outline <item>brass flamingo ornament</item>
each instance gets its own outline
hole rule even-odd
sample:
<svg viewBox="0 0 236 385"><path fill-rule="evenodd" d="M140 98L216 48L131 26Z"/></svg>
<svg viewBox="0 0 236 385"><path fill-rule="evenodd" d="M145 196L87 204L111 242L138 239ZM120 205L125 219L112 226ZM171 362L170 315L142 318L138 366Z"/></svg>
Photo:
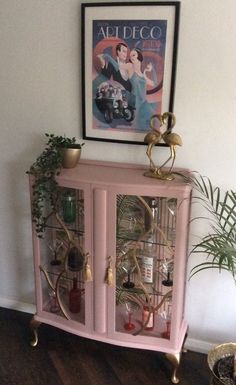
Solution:
<svg viewBox="0 0 236 385"><path fill-rule="evenodd" d="M165 130L163 134L160 135L158 142L154 143L154 138L152 146L147 140L148 148L146 152L148 157L150 161L150 170L144 173L145 176L166 180L170 180L174 179L172 171L176 156L176 146L182 146L182 139L177 133L173 133L172 130L176 123L176 119L174 114L170 112L166 112L161 115L155 115L151 116L150 125L153 130L154 118L158 118L160 122L160 127L168 123L169 119L171 119L170 123L170 127ZM157 167L154 162L152 158L152 150L154 145L158 143L161 139L169 146L170 150L170 155L168 158L161 166ZM170 167L168 171L163 171L162 168L172 159ZM146 137L154 131L150 131L145 137L144 142ZM151 138L151 134L149 137Z"/></svg>
<svg viewBox="0 0 236 385"><path fill-rule="evenodd" d="M152 152L153 146L154 146L159 143L162 137L161 132L155 128L155 124L154 123L156 117L161 123L162 126L162 115L153 115L150 120L150 123L151 131L150 131L146 134L144 138L144 142L148 144L147 150L146 151L146 155L148 156L150 163L150 171L155 173L157 169L157 167L154 162L152 158Z"/></svg>

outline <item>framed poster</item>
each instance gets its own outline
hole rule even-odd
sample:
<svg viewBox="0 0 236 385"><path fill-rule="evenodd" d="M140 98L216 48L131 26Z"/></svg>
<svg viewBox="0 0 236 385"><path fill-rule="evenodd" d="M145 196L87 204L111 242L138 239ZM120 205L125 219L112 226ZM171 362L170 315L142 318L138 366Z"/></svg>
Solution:
<svg viewBox="0 0 236 385"><path fill-rule="evenodd" d="M173 113L174 90L175 82L180 2L145 2L129 3L85 3L81 4L82 10L82 105L83 129L83 139L138 144L144 144L144 136L150 128L149 122L152 115L168 111Z"/></svg>

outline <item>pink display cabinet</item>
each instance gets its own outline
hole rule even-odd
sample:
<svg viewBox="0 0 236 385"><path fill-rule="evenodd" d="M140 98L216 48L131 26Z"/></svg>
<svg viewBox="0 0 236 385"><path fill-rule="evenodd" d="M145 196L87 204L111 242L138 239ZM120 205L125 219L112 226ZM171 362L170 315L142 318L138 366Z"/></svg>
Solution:
<svg viewBox="0 0 236 385"><path fill-rule="evenodd" d="M57 179L61 189L61 195L58 206L58 212L61 222L49 220L43 239L38 238L33 227L33 237L37 311L31 322L34 338L31 345L36 346L38 341L38 326L43 322L83 337L117 345L163 352L173 365L171 379L174 384L178 382L177 372L185 339L187 334L187 324L184 318L185 276L188 239L189 215L191 200L191 187L178 176L172 181L165 181L144 177L145 166L83 160L75 169L63 169ZM68 242L65 232L65 226L73 240L74 250L68 251ZM89 265L92 277L85 279L85 268ZM80 249L80 255L75 254Z"/></svg>

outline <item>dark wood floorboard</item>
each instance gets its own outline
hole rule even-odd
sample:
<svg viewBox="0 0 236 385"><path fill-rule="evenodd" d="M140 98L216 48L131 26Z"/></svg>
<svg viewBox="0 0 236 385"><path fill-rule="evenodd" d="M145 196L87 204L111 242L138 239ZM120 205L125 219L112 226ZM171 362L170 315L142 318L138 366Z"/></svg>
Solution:
<svg viewBox="0 0 236 385"><path fill-rule="evenodd" d="M137 349L125 348L107 344L79 337L44 324L39 327L39 345L34 348L30 346L31 333L28 325L33 315L8 309L0 308L0 385L171 385L170 377L172 368L170 364L162 353ZM210 373L207 366L206 355L188 351L182 355L181 365L179 369L180 385L210 385Z"/></svg>

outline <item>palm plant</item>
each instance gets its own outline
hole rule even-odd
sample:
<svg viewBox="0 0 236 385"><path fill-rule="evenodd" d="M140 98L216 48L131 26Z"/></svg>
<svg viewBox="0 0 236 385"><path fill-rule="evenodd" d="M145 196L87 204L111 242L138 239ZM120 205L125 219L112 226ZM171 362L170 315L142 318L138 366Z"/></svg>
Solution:
<svg viewBox="0 0 236 385"><path fill-rule="evenodd" d="M197 192L197 196L194 193L193 200L201 203L206 213L206 216L198 216L192 220L206 220L210 225L210 231L207 235L203 236L199 242L194 244L190 254L195 254L197 253L204 254L208 257L206 261L198 264L190 270L190 278L199 272L210 268L214 268L220 270L226 270L231 273L234 279L236 279L236 196L236 192L229 190L223 193L219 186L214 187L210 179L199 174L194 173L192 177L187 177L187 180L193 185L193 191Z"/></svg>

